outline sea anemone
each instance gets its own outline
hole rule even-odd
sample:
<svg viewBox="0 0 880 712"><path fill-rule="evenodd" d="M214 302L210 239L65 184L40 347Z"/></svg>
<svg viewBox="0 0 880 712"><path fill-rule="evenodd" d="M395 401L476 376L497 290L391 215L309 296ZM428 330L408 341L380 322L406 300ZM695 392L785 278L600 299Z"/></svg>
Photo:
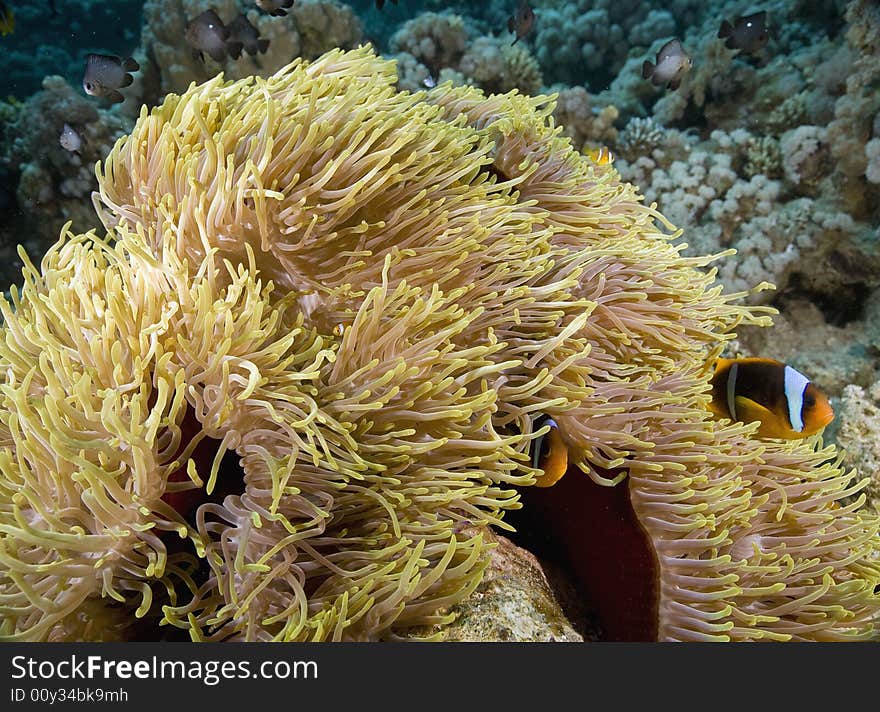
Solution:
<svg viewBox="0 0 880 712"><path fill-rule="evenodd" d="M478 583L487 558L479 526L505 526L504 513L519 506L518 490L536 481L528 453L538 414L553 416L578 468L567 476L613 484L625 480L671 582L661 605L676 616L659 637L702 639L708 627L756 638L776 620L816 619L799 637L864 634L876 612L876 521L837 501L849 491L812 449L756 448L750 426L717 424L707 411L709 365L740 322L766 323L766 317L712 286L711 258L682 258L670 225L608 166L598 166L574 150L553 124L551 100L441 86L430 92L396 92L394 66L365 48L293 63L267 79L211 80L146 111L99 168L95 203L108 234L64 235L37 269L27 264L23 288L4 302L0 348L0 633L6 638L55 640L78 634L83 611L105 610L109 621L142 620L130 638L159 637L169 624L196 640L375 640L444 621L439 611L465 598ZM729 570L714 565L733 550L752 562L747 595L760 604L743 615ZM794 562L775 571L762 557Z"/></svg>

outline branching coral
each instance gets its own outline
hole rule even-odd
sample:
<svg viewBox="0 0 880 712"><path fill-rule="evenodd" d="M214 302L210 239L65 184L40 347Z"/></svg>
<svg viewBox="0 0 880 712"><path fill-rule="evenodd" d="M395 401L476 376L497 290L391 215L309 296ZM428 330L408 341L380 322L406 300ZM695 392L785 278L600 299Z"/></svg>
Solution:
<svg viewBox="0 0 880 712"><path fill-rule="evenodd" d="M744 168L745 175L750 178L759 175L772 179L777 179L781 177L783 171L782 154L779 141L771 136L763 136L759 137L750 137L746 145L746 152L747 158Z"/></svg>
<svg viewBox="0 0 880 712"><path fill-rule="evenodd" d="M815 199L811 196L828 163L822 159L821 131L814 127L803 127L785 134L781 148L772 137L757 137L742 129L728 133L717 129L706 142L670 129L665 131L662 143L648 155L640 155L631 161L621 160L616 164L624 178L641 186L648 202L656 201L660 209L671 220L687 230L692 254L703 254L730 247L737 249L737 257L719 266L719 278L729 289L743 290L760 281L770 281L785 290L795 273L803 274L815 294L832 295L842 286L858 279L868 284L876 284L877 257L869 239L870 228L855 221L827 197L827 191ZM783 167L792 180L776 180L767 176L783 175Z"/></svg>
<svg viewBox="0 0 880 712"><path fill-rule="evenodd" d="M461 59L458 69L475 84L488 93L509 91L515 89L532 94L539 91L543 83L540 66L524 45L511 46L507 41L487 36L478 38L472 42Z"/></svg>
<svg viewBox="0 0 880 712"><path fill-rule="evenodd" d="M478 90L444 85L429 93L397 93L393 65L364 50L331 52L312 64L297 61L271 77L225 82L219 76L142 114L130 137L118 143L99 171L97 205L111 237L66 236L5 304L0 353L0 632L6 638L57 639L74 630L83 607L126 611L185 630L195 639L291 640L374 639L439 621L437 610L461 600L477 585L486 560L484 543L472 525L498 524L519 502L514 486L534 482L528 455L534 415L547 412L557 421L575 463L597 482L623 481L661 562L658 636L666 639L845 638L868 635L877 612L877 520L837 501L855 491L844 474L809 444L755 446L749 426L715 423L706 411L708 365L738 324L766 320L712 285L711 258L687 258L656 225L671 226L613 171L578 154L552 124L550 101L515 94L487 97Z"/></svg>
<svg viewBox="0 0 880 712"><path fill-rule="evenodd" d="M848 176L862 176L865 172L867 164L864 147L870 138L874 117L880 113L880 95L877 91L877 85L880 80L880 10L875 3L868 0L854 0L847 5L846 18L849 25L847 32L847 42L857 55L846 77L846 93L838 99L835 105L835 117L828 127L828 139L831 151L841 171Z"/></svg>
<svg viewBox="0 0 880 712"><path fill-rule="evenodd" d="M786 179L797 185L817 180L822 175L823 166L827 164L827 155L826 137L827 131L823 128L815 126L803 125L783 134L780 145Z"/></svg>
<svg viewBox="0 0 880 712"><path fill-rule="evenodd" d="M606 145L614 143L617 138L617 129L613 125L619 114L615 106L593 107L588 93L584 87L563 88L558 92L554 118L562 128L563 135L568 136L576 148L581 149L598 145Z"/></svg>
<svg viewBox="0 0 880 712"><path fill-rule="evenodd" d="M427 67L436 75L443 68L457 65L465 51L467 43L467 31L462 17L454 14L443 14L427 12L420 15L404 24L391 38L391 49L395 52L407 52Z"/></svg>
<svg viewBox="0 0 880 712"><path fill-rule="evenodd" d="M650 156L654 150L661 146L666 141L666 129L651 118L640 118L636 117L629 120L618 138L616 145L621 154L631 161L635 160L640 156Z"/></svg>

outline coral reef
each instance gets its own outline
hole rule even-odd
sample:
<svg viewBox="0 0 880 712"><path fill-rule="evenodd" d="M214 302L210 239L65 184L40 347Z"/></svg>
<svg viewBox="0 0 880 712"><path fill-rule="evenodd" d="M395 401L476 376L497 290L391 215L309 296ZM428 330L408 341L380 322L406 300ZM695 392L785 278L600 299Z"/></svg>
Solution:
<svg viewBox="0 0 880 712"><path fill-rule="evenodd" d="M731 289L743 290L764 281L773 283L781 293L795 283L808 287L813 294L830 300L855 283L872 289L880 285L880 265L870 225L855 221L826 186L833 179L826 172L824 129L807 125L784 133L780 142L769 136L758 137L743 128L728 132L716 129L706 141L673 129L665 129L652 118L648 138L629 138L648 131L635 124L621 135L623 159L615 164L623 177L641 187L648 202L655 202L672 222L686 229L692 254L714 253L733 246L738 256L720 266L719 279ZM761 292L752 298L766 301L773 298L773 292ZM634 142L640 147L635 153L627 147Z"/></svg>
<svg viewBox="0 0 880 712"><path fill-rule="evenodd" d="M501 93L516 89L528 94L535 94L542 88L543 81L540 68L537 62L523 45L510 46L509 42L486 36L475 39L468 47L457 68L465 77L468 83L478 86L488 93Z"/></svg>
<svg viewBox="0 0 880 712"><path fill-rule="evenodd" d="M499 3L436 2L377 11L371 2L342 3L337 0L301 0L286 18L271 18L245 0L149 0L144 4L141 46L134 53L142 67L120 111L134 119L142 102L154 106L170 91L183 92L191 81L205 81L221 69L231 79L254 75L267 76L296 57L314 57L332 47L351 48L368 39L398 60L399 88L417 91L448 80L457 85L474 84L488 92L558 92L556 119L578 149L607 145L622 159L623 178L636 182L673 221L688 229L694 253L719 252L731 246L740 250L739 263L725 264L718 277L734 292L762 281L775 282L780 293L802 284L799 275L820 263L820 274L812 281L824 299L860 280L866 289L874 289L875 252L867 238L880 221L880 138L874 88L877 74L877 9L863 0L828 2L820 8L785 0L765 3L771 19L771 44L754 58L728 50L716 36L719 23L749 9L743 0L712 4L681 0L661 9L648 3L535 0L535 30L512 47L506 27L509 8ZM226 22L242 10L270 43L268 54L218 62L195 59L183 39L185 22L212 5ZM28 156L26 172L15 171L10 181L21 182L27 200L19 207L44 235L30 252L37 256L58 232L58 214L48 223L32 208L51 183L79 191L85 184L85 172L73 164L64 173ZM672 35L679 36L695 59L694 69L678 92L657 89L640 77L640 63ZM41 20L41 10L22 10L23 29ZM854 276L827 265L866 265ZM703 171L712 171L708 187L692 185ZM66 14L75 32L81 20L74 6ZM690 152L709 161L713 166L691 165ZM637 120L653 122L640 139ZM61 209L83 224L74 205ZM92 17L111 23L100 6ZM67 76L71 85L81 67ZM768 292L756 299L777 299ZM131 53L130 43L117 51ZM725 225L711 224L716 215Z"/></svg>
<svg viewBox="0 0 880 712"><path fill-rule="evenodd" d="M846 76L846 92L836 102L834 108L834 119L828 126L828 141L837 166L844 174L854 177L864 176L867 166L865 147L870 138L875 118L880 112L880 94L877 90L877 85L880 80L880 8L870 0L852 0L847 6L845 16L849 25L846 35L847 42L855 57Z"/></svg>
<svg viewBox="0 0 880 712"><path fill-rule="evenodd" d="M506 26L512 2L468 3L466 0L387 3L381 12L371 0L298 0L287 17L269 17L252 0L94 0L59 2L60 17L51 17L47 3L15 3L16 31L4 37L0 96L0 260L4 287L20 281L23 266L17 246L37 265L69 219L64 246L57 246L39 272L28 266L25 291L7 290L9 319L21 321L10 343L28 344L25 358L7 344L5 451L25 464L1 466L25 492L14 500L26 519L10 521L12 508L0 506L0 521L13 527L42 528L68 537L60 550L3 548L4 566L46 566L55 575L25 593L1 578L2 593L37 601L10 637L32 627L34 638L65 640L154 636L168 606L165 627L189 636L232 639L372 638L405 635L408 628L432 620L428 609L467 611L486 597L454 606L446 599L475 585L492 556L470 519L502 524L516 505L511 485L530 481L526 457L532 416L541 409L560 412L573 457L598 480L630 475L626 487L635 508L656 495L657 482L644 473L654 454L637 443L683 442L649 408L638 408L668 379L666 357L696 390L702 377L693 364L719 350L774 357L803 370L834 396L843 394L838 434L849 464L873 476L876 433L871 425L880 375L880 9L872 0L768 0L770 43L754 55L727 49L717 35L719 23L755 9L744 0L675 0L664 5L633 0L532 0L537 20L532 31L514 45ZM477 229L443 202L416 195L380 201L368 190L362 208L350 214L323 206L342 200L347 183L331 181L315 202L301 205L277 185L320 185L330 166L306 160L301 174L280 169L277 149L243 128L242 146L208 140L200 169L169 166L151 153L151 163L126 166L118 149L103 170L99 201L110 237L83 235L95 223L96 164L139 118L141 128L172 106L227 108L230 90L213 78L222 70L225 80L269 77L295 60L366 42L396 61L395 89L421 93L401 100L391 89L388 65L372 63L372 86L392 113L402 106L433 129L459 131L459 139L443 141L393 128L403 145L377 135L362 138L354 117L347 124L328 119L354 146L348 154L317 128L294 139L276 124L303 117L273 103L261 134L306 153L315 135L326 141L333 170L380 147L382 158L369 165L417 189L430 171L443 185L485 190L466 205L508 200L517 219L529 223L533 253L518 244L513 254L536 263L534 272L502 276L512 258L475 237L501 283L538 291L542 317L518 323L524 312L493 282L506 302L488 305L441 279L440 309L462 309L469 326L439 341L471 365L447 366L461 388L474 388L468 369L495 368L490 383L505 382L497 404L475 406L471 419L445 419L435 430L380 435L366 425L370 397L349 420L320 398L331 399L330 364L351 340L363 341L356 314L377 314L380 322L407 301L437 306L425 291L399 296L401 274L412 268L425 279L406 280L411 289L427 290L429 262L442 252L403 240L398 251L383 248L378 226L405 237L419 210L453 210L443 246L452 245L454 230L469 236ZM115 306L114 289L129 289L144 299L167 299L125 271L139 265L189 295L189 319L211 320L195 297L225 301L237 288L296 336L284 354L303 349L316 358L299 390L315 404L302 426L283 420L295 407L267 398L266 432L281 429L298 450L285 461L263 443L235 439L227 419L244 408L229 393L248 375L234 370L229 382L209 371L212 358L248 361L250 354L156 345L147 357L133 331L119 330L141 398L105 404L103 395L87 398L80 379L88 375L99 387L109 365L64 332L55 342L41 331L66 309L81 315L88 334L105 313L71 306L68 282ZM689 272L671 257L662 267L686 274L706 291L740 292L748 304L771 304L779 310L773 330L735 324L762 312L736 311L687 331L692 355L670 355L670 326L656 326L666 312L650 315L651 327L635 327L613 310L607 332L571 327L564 339L550 322L558 316L564 332L576 308L601 317L610 301L629 317L645 306L632 304L632 286L593 290L592 241L635 231L658 250L670 222L683 229L688 246L679 250ZM697 410L686 387L668 391L682 417L700 432L698 450L729 436L720 466L690 469L688 477L705 478L699 494L682 485L682 509L705 507L716 518L697 533L710 539L738 510L715 504L714 495L733 481L728 459L739 457L747 436L686 420ZM212 6L227 22L243 11L269 43L269 52L216 62L197 58L183 39L187 21ZM66 519L22 503L37 502L52 484L49 462L60 452L82 458L72 443L111 431L137 440L129 455L77 462L76 480L58 495ZM88 51L135 55L141 67L124 103L110 108L80 91L83 57ZM422 495L418 473L444 472L449 463L417 438L503 442L504 454L492 459L478 448L480 462L458 463L446 490ZM819 499L833 497L846 508L858 501L858 494L827 494L823 487L845 489L832 457L769 450L767 467L808 472L805 481ZM677 92L655 87L639 73L643 61L673 35L695 59L692 71ZM754 605L728 587L722 597L732 608L733 633L712 628L713 634L737 638L801 634L785 628L792 620L753 621L741 629ZM475 172L446 179L454 167L416 173L416 147L468 145ZM765 531L773 496L754 462L743 467L741 491L755 504L741 517L753 530ZM546 386L508 402L508 393L538 378L527 346L507 336L548 345L555 386ZM143 306L120 319L168 334L194 328ZM17 429L32 416L34 394L67 392L61 412L38 411L43 424L27 431L16 448ZM542 175L540 165L566 166L530 194L533 177L511 157L515 131L525 130L523 156ZM389 388L434 382L433 365L417 376L390 375L394 369L384 361L365 375ZM180 387L156 370L159 352L173 359L162 366L185 375L184 403L156 404L158 389ZM682 554L686 561L750 547L754 534L741 532L739 519L720 549ZM60 594L64 577L81 578L81 558L97 555L102 578ZM579 419L604 423L593 409L624 409L626 438L609 425L594 434ZM491 322L496 348L485 364L467 350L486 344L464 334ZM614 248L634 285L645 277L634 270L643 253L626 241ZM615 154L613 169L580 164L579 152L606 145ZM581 380L595 390L588 397L574 375L582 342L600 362ZM59 375L34 374L23 397L24 366L41 352ZM556 95L555 99L487 98L459 87L475 85L488 94L515 91ZM362 567L326 555L338 539L352 542ZM286 628L264 613L295 600L300 609ZM825 516L803 498L784 526ZM363 78L354 59L322 60L316 65ZM187 213L179 186L215 195ZM240 222L222 220L229 202L225 190L214 190L210 166L235 196L233 213ZM584 190L548 206L548 193L563 192L575 173ZM486 229L519 236L526 228L510 216ZM66 125L83 141L76 151L64 149L58 138ZM131 407L162 422L148 438ZM146 177L159 163L178 181L152 184ZM384 503L382 513L359 500L357 482ZM414 518L423 498L446 497L445 504ZM518 325L504 336L481 308ZM708 631L706 620L689 619L683 638ZM871 615L860 604L853 628L864 633ZM261 322L268 354L281 332ZM86 426L72 416L71 401L81 397ZM245 94L270 85L251 79L237 86ZM655 354L647 361L633 354L629 339ZM660 557L666 583L680 564ZM226 259L248 277L228 275L217 260ZM651 516L654 543L669 535ZM246 320L243 306L229 306L230 319ZM607 191L612 204L600 206L592 190ZM701 616L713 606L693 590ZM388 297L382 304L366 300L377 287ZM207 492L205 471L215 468L217 483ZM828 553L837 545L834 531L824 531ZM314 247L321 236L335 246L325 253ZM257 358L258 372L284 378ZM218 117L192 109L206 127ZM729 255L713 264L709 284L707 255ZM135 210L126 190L143 190ZM751 569L726 574L751 582ZM644 340L644 331L660 329L657 342ZM476 590L497 593L496 578ZM837 628L824 620L818 627L836 637ZM470 129L450 107L465 108ZM579 262L565 251L576 249L589 253ZM669 626L657 628L661 637L677 638ZM237 169L221 167L220 157L233 158ZM854 548L868 549L866 528ZM450 265L465 276L468 259ZM133 521L118 512L138 505ZM427 106L444 106L445 116L430 114ZM253 152L253 166L241 162L245 149ZM95 536L76 541L77 526ZM355 95L327 89L342 102ZM67 422L62 436L49 423ZM369 531L362 518L383 522ZM783 504L776 510L784 520L791 512ZM276 245L266 234L289 236ZM667 596L655 608L672 610ZM117 170L133 185L120 187ZM835 582L850 574L834 568ZM196 439L191 453L180 442Z"/></svg>
<svg viewBox="0 0 880 712"><path fill-rule="evenodd" d="M648 3L631 0L576 0L569 2L544 1L532 3L536 8L534 43L537 57L549 81L577 85L586 83L595 90L604 85L611 78L622 73L628 54L633 47L650 46L656 40L673 35L681 28L674 14L664 9L651 8ZM700 4L685 2L679 2L678 17L686 23L691 19L686 15L687 5L699 8Z"/></svg>
<svg viewBox="0 0 880 712"><path fill-rule="evenodd" d="M405 52L427 67L432 74L437 75L441 69L456 66L464 54L468 38L463 18L454 14L426 12L405 23L391 38L390 47L393 52L401 53Z"/></svg>
<svg viewBox="0 0 880 712"><path fill-rule="evenodd" d="M52 17L48 2L23 2L7 3L15 12L15 31L3 37L3 48L0 54L0 97L12 95L23 101L29 96L39 91L45 77L57 74L75 86L81 81L85 54L97 51L128 55L137 43L140 27L142 0L114 0L110 2L100 2L96 0L64 0L57 3L60 13Z"/></svg>
<svg viewBox="0 0 880 712"><path fill-rule="evenodd" d="M543 85L541 68L525 44L512 45L505 36L480 35L470 39L470 34L476 34L476 29L470 32L463 18L457 14L427 12L407 22L391 37L390 46L402 68L400 87L413 90L432 84L450 79L457 85L466 83L475 85L490 93L501 93L516 89L529 94L537 93Z"/></svg>
<svg viewBox="0 0 880 712"><path fill-rule="evenodd" d="M355 47L362 39L360 22L349 6L333 0L300 0L288 18L270 18L246 0L149 0L144 4L141 46L134 53L142 69L134 74L134 84L122 90L127 102L109 110L80 91L83 52L77 53L75 70L64 64L69 83L52 73L42 80L42 89L24 102L6 103L0 139L0 169L15 196L15 205L8 208L9 217L0 224L0 255L5 271L0 274L5 287L17 279L22 266L16 253L17 242L23 242L29 255L37 260L57 238L65 219L72 219L75 230L85 230L94 223L94 213L86 197L97 187L93 166L131 126L143 103L154 105L169 91L182 92L194 80L206 80L222 69L230 78L272 73L297 56L314 57L333 47ZM186 22L211 5L228 23L242 10L270 43L268 53L254 57L244 54L237 60L229 58L220 66L209 57L198 59L183 39ZM77 8L75 2L65 4L63 15L74 33L82 29L81 13L86 12L101 28L114 25L107 13L131 11L131 6ZM77 154L63 149L57 141L66 122L84 138L83 148ZM48 9L23 8L19 19L22 31L43 20ZM6 58L18 73L14 50ZM128 39L132 41L137 25L131 26ZM106 43L105 48L116 48L117 40ZM131 53L130 44L118 51Z"/></svg>
<svg viewBox="0 0 880 712"><path fill-rule="evenodd" d="M653 152L668 142L667 131L650 117L644 118L634 117L629 120L624 129L620 132L615 145L622 156L631 163L636 161L643 156L652 157Z"/></svg>
<svg viewBox="0 0 880 712"><path fill-rule="evenodd" d="M94 163L107 154L115 141L129 130L132 124L116 111L102 108L74 89L62 77L52 75L43 80L42 89L23 103L8 104L5 113L4 140L0 145L0 164L8 173L8 182L14 187L16 208L0 226L0 235L9 236L0 243L0 261L3 265L1 277L5 286L17 280L22 266L16 253L16 245L20 242L34 259L41 257L56 240L65 221L72 220L76 229L85 230L95 223L96 217L88 197L97 186L94 171ZM81 146L75 151L65 149L59 140L66 124L81 138Z"/></svg>
<svg viewBox="0 0 880 712"><path fill-rule="evenodd" d="M504 524L504 512L518 507L517 487L535 482L528 454L535 414L552 415L571 454L572 470L563 480L627 495L658 562L655 637L668 640L851 639L870 636L879 608L878 519L860 510L859 488L815 442L757 443L751 426L714 421L707 410L709 365L742 324L767 324L762 312L714 286L709 257L684 257L669 223L614 172L577 153L555 127L549 100L446 85L418 94L397 93L394 65L361 49L294 63L268 78L212 79L146 112L100 167L97 203L108 236L67 234L0 306L2 314L0 413L0 588L5 608L0 635L15 639L58 639L76 629L84 607L125 611L148 631L167 623L197 640L381 639L434 623L478 586L489 559L479 526Z"/></svg>
<svg viewBox="0 0 880 712"><path fill-rule="evenodd" d="M554 118L562 128L562 133L570 138L574 146L581 149L597 145L607 145L615 143L618 137L618 132L614 124L618 117L618 112L615 106L596 107L592 106L590 97L585 87L560 88L557 97Z"/></svg>
<svg viewBox="0 0 880 712"><path fill-rule="evenodd" d="M870 477L870 482L865 492L874 508L880 510L880 380L867 388L856 385L848 385L843 390L838 409L838 422L835 434L836 440L844 454L844 462Z"/></svg>
<svg viewBox="0 0 880 712"><path fill-rule="evenodd" d="M299 0L286 17L273 17L259 12L253 4L244 0L145 0L140 52L135 57L141 62L142 70L136 77L135 87L142 102L154 106L168 92L182 93L192 81L204 81L222 70L227 78L240 78L256 74L263 76L273 73L296 57L313 58L334 47L353 48L363 40L361 22L349 6L337 0ZM221 64L208 57L198 59L183 39L187 22L210 7L214 9L225 24L231 22L239 12L244 12L248 19L269 42L268 52L253 57L243 53L238 59L227 57Z"/></svg>
<svg viewBox="0 0 880 712"><path fill-rule="evenodd" d="M731 344L732 352L784 360L803 372L809 372L812 379L826 392L838 395L848 383L867 387L880 378L875 344L880 343L880 296L875 292L865 295L858 289L852 294L847 294L844 288L837 304L806 297L802 288L793 288L786 294L781 294L778 302L780 313L774 319L773 329L740 329L737 340ZM856 314L846 311L851 303L861 303L861 308Z"/></svg>
<svg viewBox="0 0 880 712"><path fill-rule="evenodd" d="M865 176L871 183L880 183L880 137L872 139L866 143L865 148L866 163Z"/></svg>
<svg viewBox="0 0 880 712"><path fill-rule="evenodd" d="M633 56L594 101L614 105L634 130L622 132L616 149L624 159L619 166L623 178L637 183L670 219L686 229L694 255L734 247L738 253L734 261L721 266L718 278L731 289L739 290L762 281L774 282L778 289L752 298L780 304L780 296L795 291L818 302L821 321L802 332L834 326L834 313L857 313L867 294L880 287L875 234L880 220L880 193L871 178L876 176L876 106L877 43L880 32L876 3L857 1L829 3L820 10L780 0L764 4L771 17L771 43L754 58L727 50L716 36L719 19L747 12L746 3L729 2L697 16L683 34L683 43L695 59L694 69L677 92L659 92L639 79L638 58ZM652 120L652 127L644 143L634 132L648 129L632 122ZM662 37L645 54L655 50Z"/></svg>

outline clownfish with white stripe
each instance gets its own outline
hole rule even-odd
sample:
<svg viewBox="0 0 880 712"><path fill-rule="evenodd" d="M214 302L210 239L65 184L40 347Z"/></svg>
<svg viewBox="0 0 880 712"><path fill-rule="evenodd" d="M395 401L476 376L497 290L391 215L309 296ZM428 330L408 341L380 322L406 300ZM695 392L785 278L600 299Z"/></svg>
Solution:
<svg viewBox="0 0 880 712"><path fill-rule="evenodd" d="M568 467L568 452L555 421L551 417L543 416L536 421L536 431L540 431L545 426L549 426L549 430L535 439L532 444L532 467L543 471L536 480L535 487L549 487L556 483L566 472Z"/></svg>
<svg viewBox="0 0 880 712"><path fill-rule="evenodd" d="M601 146L596 148L585 149L583 153L594 162L600 165L608 165L613 163L614 159L613 153L605 146Z"/></svg>
<svg viewBox="0 0 880 712"><path fill-rule="evenodd" d="M775 360L766 358L742 358L732 359L718 358L711 381L712 399L709 408L718 417L740 422L760 422L757 434L761 438L799 439L818 433L834 419L834 413L828 399L806 376L790 366Z"/></svg>

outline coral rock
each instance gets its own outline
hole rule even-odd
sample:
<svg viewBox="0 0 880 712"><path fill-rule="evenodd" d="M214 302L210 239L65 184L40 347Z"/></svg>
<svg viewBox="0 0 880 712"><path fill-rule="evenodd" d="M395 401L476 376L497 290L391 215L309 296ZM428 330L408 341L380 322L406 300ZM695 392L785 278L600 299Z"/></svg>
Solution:
<svg viewBox="0 0 880 712"><path fill-rule="evenodd" d="M874 507L880 510L880 380L868 388L850 384L844 388L837 410L838 425L836 431L836 440L842 449L847 466L855 467L863 476L870 478L870 483L865 492Z"/></svg>
<svg viewBox="0 0 880 712"><path fill-rule="evenodd" d="M518 547L506 538L486 530L483 534L494 547L489 554L488 564L481 583L470 596L449 611L455 616L453 622L438 630L446 641L491 642L580 642L584 639L573 627L562 611L539 561L527 551Z"/></svg>

